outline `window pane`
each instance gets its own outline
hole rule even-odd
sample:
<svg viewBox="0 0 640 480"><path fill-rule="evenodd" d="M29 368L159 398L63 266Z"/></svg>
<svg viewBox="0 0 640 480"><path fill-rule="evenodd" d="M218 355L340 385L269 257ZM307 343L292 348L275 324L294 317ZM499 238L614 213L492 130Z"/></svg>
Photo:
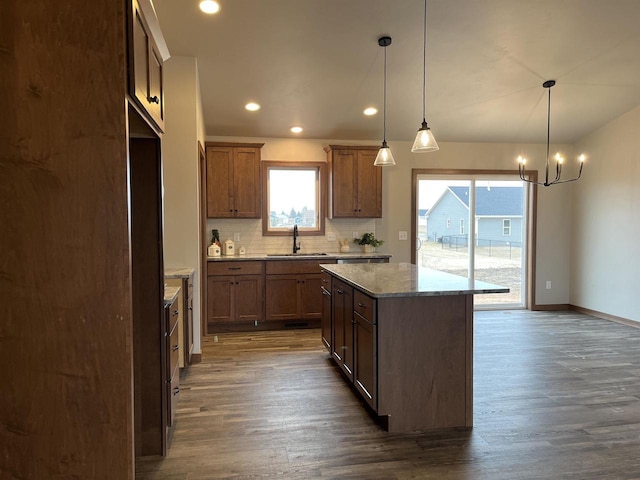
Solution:
<svg viewBox="0 0 640 480"><path fill-rule="evenodd" d="M318 197L317 186L318 168L307 169L299 168L284 168L270 167L268 173L269 229L289 229L296 225L302 230L318 230Z"/></svg>

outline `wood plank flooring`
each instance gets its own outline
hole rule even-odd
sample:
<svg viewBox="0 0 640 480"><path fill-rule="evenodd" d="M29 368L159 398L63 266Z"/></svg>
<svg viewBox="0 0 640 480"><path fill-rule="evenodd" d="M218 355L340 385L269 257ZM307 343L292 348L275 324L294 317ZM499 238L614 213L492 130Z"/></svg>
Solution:
<svg viewBox="0 0 640 480"><path fill-rule="evenodd" d="M491 479L527 480L547 479L640 479L640 330L573 312L500 311L475 313L474 428L470 431L444 431L415 435L391 435L382 430L347 385L321 345L319 330L300 330L218 335L218 343L208 336L203 343L203 363L191 366L183 377L174 438L167 457L138 459L136 478L174 480L283 478L288 479Z"/></svg>

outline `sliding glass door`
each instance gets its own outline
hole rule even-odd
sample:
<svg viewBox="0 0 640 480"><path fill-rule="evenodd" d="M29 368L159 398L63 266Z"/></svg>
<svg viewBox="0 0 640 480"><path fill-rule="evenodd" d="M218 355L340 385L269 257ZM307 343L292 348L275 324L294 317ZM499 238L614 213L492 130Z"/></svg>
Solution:
<svg viewBox="0 0 640 480"><path fill-rule="evenodd" d="M475 306L489 308L521 307L525 305L526 280L527 184L510 175L430 175L418 175L414 203L416 207L416 263L419 268L430 268L509 287L511 291L507 294L478 295L474 297Z"/></svg>

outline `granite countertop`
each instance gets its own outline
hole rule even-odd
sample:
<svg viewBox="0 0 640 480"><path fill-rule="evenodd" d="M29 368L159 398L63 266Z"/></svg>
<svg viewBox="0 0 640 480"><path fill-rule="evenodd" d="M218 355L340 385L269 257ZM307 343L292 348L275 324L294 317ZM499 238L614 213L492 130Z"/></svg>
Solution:
<svg viewBox="0 0 640 480"><path fill-rule="evenodd" d="M418 269L415 265L407 263L381 264L321 264L321 268L354 287L375 298L390 297L455 295L497 293L509 293L509 288L463 277L431 269Z"/></svg>
<svg viewBox="0 0 640 480"><path fill-rule="evenodd" d="M314 259L325 259L332 260L339 259L362 258L391 258L391 254L381 253L365 253L361 252L345 253L334 252L325 254L311 253L283 254L277 254L257 253L241 255L213 257L207 257L207 261L235 261L268 260L279 260Z"/></svg>
<svg viewBox="0 0 640 480"><path fill-rule="evenodd" d="M188 278L194 274L194 268L168 268L164 270L164 278Z"/></svg>
<svg viewBox="0 0 640 480"><path fill-rule="evenodd" d="M180 290L180 287L166 286L165 284L164 291L164 300L165 306L169 305L170 304L174 301Z"/></svg>

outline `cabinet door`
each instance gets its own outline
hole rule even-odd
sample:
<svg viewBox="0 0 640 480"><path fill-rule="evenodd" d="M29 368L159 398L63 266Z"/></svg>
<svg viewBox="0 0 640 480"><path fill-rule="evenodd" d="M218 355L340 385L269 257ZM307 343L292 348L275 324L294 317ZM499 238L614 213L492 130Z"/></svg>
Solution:
<svg viewBox="0 0 640 480"><path fill-rule="evenodd" d="M298 287L300 279L297 275L267 275L266 280L265 293L266 309L266 320L290 320L299 318L299 308Z"/></svg>
<svg viewBox="0 0 640 480"><path fill-rule="evenodd" d="M148 74L150 43L147 29L137 2L134 2L133 35L133 70L134 94L138 101L143 105L147 104L148 85L149 81Z"/></svg>
<svg viewBox="0 0 640 480"><path fill-rule="evenodd" d="M209 276L207 279L207 324L213 324L220 322L229 322L233 320L234 316L234 303L233 301L234 277L230 276Z"/></svg>
<svg viewBox="0 0 640 480"><path fill-rule="evenodd" d="M322 284L320 274L307 274L300 277L299 289L300 293L300 318L305 319L320 319L322 316L322 309L323 301L320 287Z"/></svg>
<svg viewBox="0 0 640 480"><path fill-rule="evenodd" d="M233 147L207 147L206 152L206 166L207 218L226 218L234 216L233 208L231 202L231 190L233 183L233 170L232 166L233 158Z"/></svg>
<svg viewBox="0 0 640 480"><path fill-rule="evenodd" d="M357 157L357 151L353 150L336 150L332 152L332 211L333 217L352 217L357 216L357 198L356 179Z"/></svg>
<svg viewBox="0 0 640 480"><path fill-rule="evenodd" d="M376 380L376 327L359 314L354 312L354 384L365 400L374 410L377 409Z"/></svg>
<svg viewBox="0 0 640 480"><path fill-rule="evenodd" d="M234 320L243 322L248 321L262 321L263 317L263 312L264 284L262 275L244 275L235 277L235 285L234 298L236 314Z"/></svg>
<svg viewBox="0 0 640 480"><path fill-rule="evenodd" d="M373 150L358 150L357 161L357 216L362 217L382 217L382 168L373 165L377 152Z"/></svg>
<svg viewBox="0 0 640 480"><path fill-rule="evenodd" d="M322 306L321 329L321 334L323 343L327 349L331 352L331 321L332 297L330 291L324 287L321 287L322 297Z"/></svg>
<svg viewBox="0 0 640 480"><path fill-rule="evenodd" d="M189 296L187 302L187 308L186 321L184 326L185 332L184 337L185 341L184 350L185 355L184 360L185 365L191 364L192 353L193 349L193 300L192 296Z"/></svg>
<svg viewBox="0 0 640 480"><path fill-rule="evenodd" d="M256 148L241 148L239 147L234 149L232 203L235 216L239 218L261 218L261 213L260 209L261 203L260 160L260 150Z"/></svg>
<svg viewBox="0 0 640 480"><path fill-rule="evenodd" d="M353 380L353 315L352 288L340 281L334 280L332 295L333 309L333 328L334 336L332 345L333 349L333 355L338 364L349 377Z"/></svg>
<svg viewBox="0 0 640 480"><path fill-rule="evenodd" d="M164 115L163 92L163 62L159 53L155 47L154 43L151 41L149 45L148 88L148 96L147 94L148 105L147 109L152 117L161 128L164 128Z"/></svg>

